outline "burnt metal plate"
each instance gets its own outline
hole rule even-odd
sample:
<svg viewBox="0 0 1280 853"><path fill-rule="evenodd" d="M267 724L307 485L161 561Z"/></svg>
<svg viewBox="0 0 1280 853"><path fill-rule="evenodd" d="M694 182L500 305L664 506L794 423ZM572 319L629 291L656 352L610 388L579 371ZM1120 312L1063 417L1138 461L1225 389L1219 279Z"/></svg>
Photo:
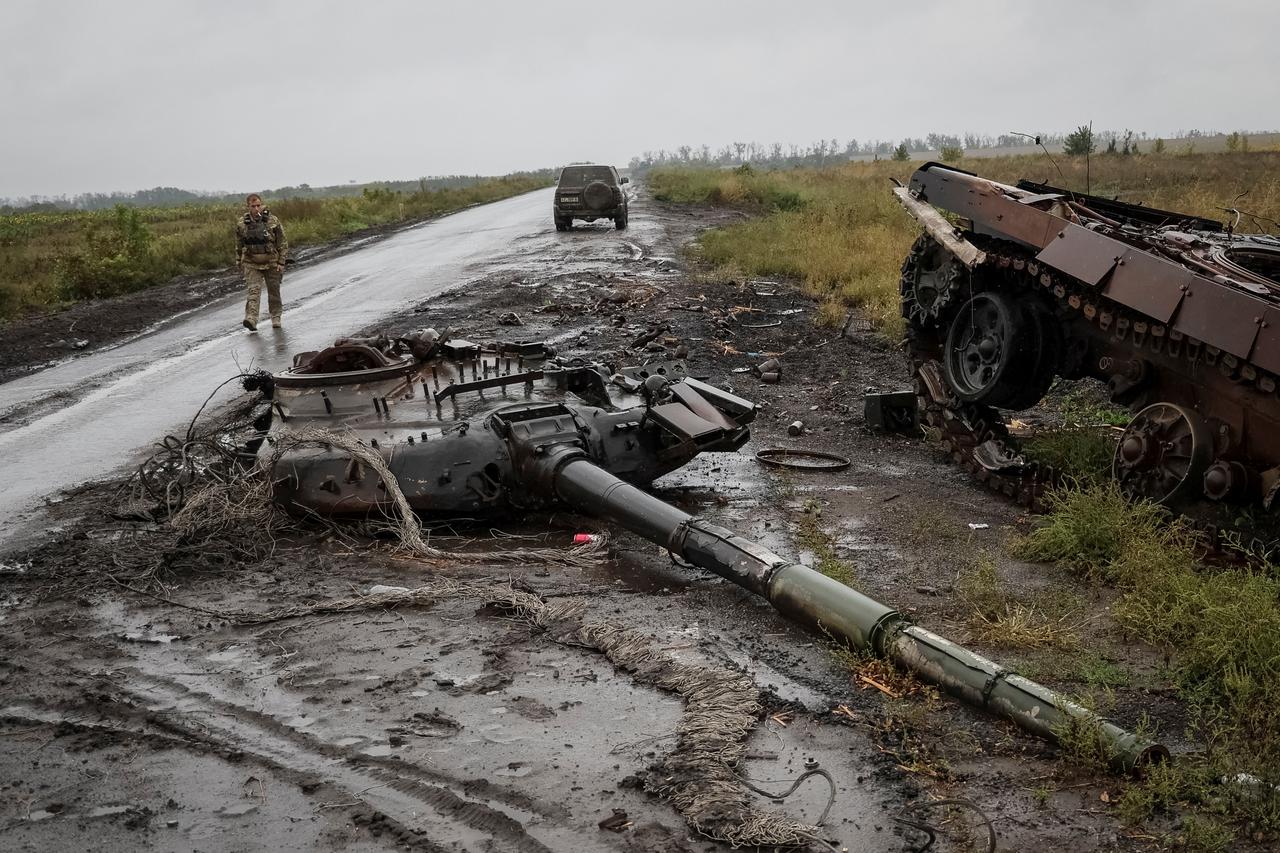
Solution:
<svg viewBox="0 0 1280 853"><path fill-rule="evenodd" d="M917 427L917 397L914 391L871 393L864 395L864 424L871 429L885 431L914 432Z"/></svg>
<svg viewBox="0 0 1280 853"><path fill-rule="evenodd" d="M1060 199L1065 197L1062 193L1054 192L1047 193L1033 194L1022 197L1018 200L1020 204L1027 205L1036 205L1045 202Z"/></svg>
<svg viewBox="0 0 1280 853"><path fill-rule="evenodd" d="M1248 358L1260 329L1255 319L1262 317L1267 306L1260 300L1248 294L1193 275L1173 325L1174 329L1238 357Z"/></svg>
<svg viewBox="0 0 1280 853"><path fill-rule="evenodd" d="M1048 243L1037 256L1038 260L1064 273L1095 287L1115 266L1125 248L1113 240L1071 223L1064 223L1057 236Z"/></svg>
<svg viewBox="0 0 1280 853"><path fill-rule="evenodd" d="M749 423L754 419L756 411L756 404L722 389L693 378L685 378L683 383L697 392L700 396L708 401L716 408L734 419L740 425Z"/></svg>
<svg viewBox="0 0 1280 853"><path fill-rule="evenodd" d="M686 383L682 382L671 386L672 393L675 398L700 417L726 431L733 431L739 425L730 420L704 397Z"/></svg>
<svg viewBox="0 0 1280 853"><path fill-rule="evenodd" d="M649 409L649 415L676 433L696 440L708 435L723 433L722 428L699 416L681 403L666 403Z"/></svg>
<svg viewBox="0 0 1280 853"><path fill-rule="evenodd" d="M1134 249L1127 249L1105 287L1104 294L1112 300L1142 313L1161 323L1168 323L1183 298L1184 285L1189 286L1194 277L1192 273L1183 267L1146 252Z"/></svg>
<svg viewBox="0 0 1280 853"><path fill-rule="evenodd" d="M1012 188L967 173L945 169L930 169L918 172L912 178L911 189L919 194L920 200L968 218L972 221L974 232L995 235L1016 240L1037 248L1045 245L1066 222L1036 207L1021 203L1007 194Z"/></svg>
<svg viewBox="0 0 1280 853"><path fill-rule="evenodd" d="M1263 369L1280 375L1280 309L1268 307L1262 315L1264 323L1260 326L1253 353L1250 360Z"/></svg>

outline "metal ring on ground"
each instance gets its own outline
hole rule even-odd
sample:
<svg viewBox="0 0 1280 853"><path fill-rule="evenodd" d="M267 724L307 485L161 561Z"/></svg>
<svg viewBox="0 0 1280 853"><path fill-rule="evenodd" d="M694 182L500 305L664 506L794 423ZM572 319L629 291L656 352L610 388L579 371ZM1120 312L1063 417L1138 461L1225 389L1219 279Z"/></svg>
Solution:
<svg viewBox="0 0 1280 853"><path fill-rule="evenodd" d="M847 458L836 454L816 451L780 448L769 448L757 452L755 458L762 463L770 466L819 471L837 471L850 467L851 461Z"/></svg>

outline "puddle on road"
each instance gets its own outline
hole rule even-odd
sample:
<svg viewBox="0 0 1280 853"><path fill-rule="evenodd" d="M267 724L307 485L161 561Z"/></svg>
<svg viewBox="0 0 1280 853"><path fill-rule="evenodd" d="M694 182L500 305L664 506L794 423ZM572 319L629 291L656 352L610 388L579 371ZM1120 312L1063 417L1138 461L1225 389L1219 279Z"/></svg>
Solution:
<svg viewBox="0 0 1280 853"><path fill-rule="evenodd" d="M796 483L792 486L791 491L798 493L838 493L861 492L865 491L865 487L860 485L850 484Z"/></svg>
<svg viewBox="0 0 1280 853"><path fill-rule="evenodd" d="M127 805L113 805L111 806L102 806L92 809L84 814L83 817L88 818L98 818L121 814L127 812L134 807Z"/></svg>
<svg viewBox="0 0 1280 853"><path fill-rule="evenodd" d="M244 660L246 656L246 651L242 646L236 645L224 650L206 655L205 660L216 663L230 663Z"/></svg>
<svg viewBox="0 0 1280 853"><path fill-rule="evenodd" d="M242 803L228 806L218 810L216 814L223 817L238 817L258 811L259 805L254 803Z"/></svg>
<svg viewBox="0 0 1280 853"><path fill-rule="evenodd" d="M524 762L511 762L506 767L495 770L494 775L501 777L514 778L522 778L529 775L534 772L533 766Z"/></svg>

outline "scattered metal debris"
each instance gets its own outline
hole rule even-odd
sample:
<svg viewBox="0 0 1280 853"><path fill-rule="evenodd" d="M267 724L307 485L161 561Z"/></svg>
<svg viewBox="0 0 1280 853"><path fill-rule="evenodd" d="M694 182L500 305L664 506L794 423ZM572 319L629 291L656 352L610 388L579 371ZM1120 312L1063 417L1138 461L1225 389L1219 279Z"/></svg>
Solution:
<svg viewBox="0 0 1280 853"><path fill-rule="evenodd" d="M864 395L864 422L867 428L879 431L913 433L918 429L917 412L917 397L914 391L870 393Z"/></svg>
<svg viewBox="0 0 1280 853"><path fill-rule="evenodd" d="M925 853L933 847L937 836L937 828L919 819L915 813L942 807L953 807L967 809L977 814L987 831L987 842L986 853L995 853L997 846L997 837L993 822L982 809L970 800L962 798L950 798L941 800L920 802L907 806L901 816L893 817L894 821L913 828L927 835L927 840L924 845L914 849L914 853Z"/></svg>
<svg viewBox="0 0 1280 853"><path fill-rule="evenodd" d="M650 329L633 340L630 345L630 348L635 349L642 347L654 341L669 330L671 326L663 324Z"/></svg>
<svg viewBox="0 0 1280 853"><path fill-rule="evenodd" d="M781 362L776 358L769 358L753 369L756 374L762 376L767 373L780 374L781 370Z"/></svg>
<svg viewBox="0 0 1280 853"><path fill-rule="evenodd" d="M755 458L764 464L777 467L819 471L839 471L850 467L851 462L847 457L827 452L779 448L769 448L757 452Z"/></svg>
<svg viewBox="0 0 1280 853"><path fill-rule="evenodd" d="M599 821L598 824L599 828L615 832L621 832L632 825L632 821L628 817L627 813L624 809L614 808L611 815Z"/></svg>

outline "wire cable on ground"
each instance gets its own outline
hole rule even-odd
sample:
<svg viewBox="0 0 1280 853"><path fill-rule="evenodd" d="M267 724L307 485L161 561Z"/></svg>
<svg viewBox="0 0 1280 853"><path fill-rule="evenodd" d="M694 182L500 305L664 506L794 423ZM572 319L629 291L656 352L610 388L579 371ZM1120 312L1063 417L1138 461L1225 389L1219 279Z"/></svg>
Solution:
<svg viewBox="0 0 1280 853"><path fill-rule="evenodd" d="M815 823L816 827L824 825L827 817L834 803L836 795L836 785L833 778L827 770L819 768L814 768L806 771L794 780L790 788L780 794L771 793L758 787L748 778L736 773L734 774L744 786L756 793L775 801L783 800L795 792L806 779L812 776L820 776L826 779L830 788L826 805Z"/></svg>
<svg viewBox="0 0 1280 853"><path fill-rule="evenodd" d="M919 802L908 806L903 809L902 815L925 811L944 806L962 807L976 813L987 830L987 853L995 853L997 846L997 837L992 820L982 810L977 804L970 800L962 798L948 798L934 801ZM928 835L928 839L923 846L916 849L913 853L924 853L931 849L936 840L937 828L925 822L901 816L893 817L894 821L916 829Z"/></svg>

